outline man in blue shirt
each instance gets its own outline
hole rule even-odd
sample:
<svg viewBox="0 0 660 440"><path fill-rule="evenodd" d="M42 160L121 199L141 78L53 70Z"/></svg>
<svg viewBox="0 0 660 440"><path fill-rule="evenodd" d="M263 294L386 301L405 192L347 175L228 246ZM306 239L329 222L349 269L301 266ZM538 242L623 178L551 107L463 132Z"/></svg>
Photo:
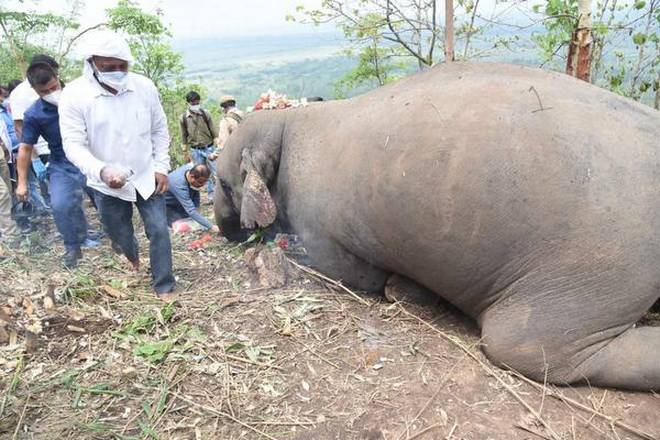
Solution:
<svg viewBox="0 0 660 440"><path fill-rule="evenodd" d="M52 67L45 63L31 64L27 71L28 81L40 98L32 104L24 114L21 144L17 163L18 175L18 184L15 196L20 200L26 200L28 196L27 182L28 170L34 145L41 135L48 143L50 150L49 169L51 200L52 210L56 225L63 239L66 252L63 259L64 267L73 268L82 256L81 246L84 242L89 247L88 226L83 207L83 194L86 184L85 177L66 157L63 149L59 126L58 102L61 91L61 83L59 77Z"/></svg>
<svg viewBox="0 0 660 440"><path fill-rule="evenodd" d="M220 229L199 213L198 209L200 205L200 197L199 190L206 184L210 177L210 170L208 166L204 164L195 165L189 164L185 164L168 174L168 190L165 194L167 219L169 225L178 220L186 218L191 218L205 228L217 233Z"/></svg>

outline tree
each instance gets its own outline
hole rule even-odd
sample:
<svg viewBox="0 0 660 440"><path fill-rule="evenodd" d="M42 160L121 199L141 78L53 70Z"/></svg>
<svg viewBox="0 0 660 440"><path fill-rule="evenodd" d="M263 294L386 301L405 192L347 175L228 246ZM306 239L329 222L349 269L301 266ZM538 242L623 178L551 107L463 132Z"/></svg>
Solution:
<svg viewBox="0 0 660 440"><path fill-rule="evenodd" d="M63 37L68 30L79 28L79 24L73 19L49 13L41 14L31 11L27 12L21 11L10 11L0 7L0 31L3 37L0 41L0 77L3 83L13 79L23 78L30 58L34 53L48 53L56 56L57 50L57 44L47 45L48 41L38 40L36 37L47 32L59 33Z"/></svg>
<svg viewBox="0 0 660 440"><path fill-rule="evenodd" d="M569 46L566 69L566 73L588 82L590 82L591 68L591 47L592 43L591 30L591 0L578 0L578 16L577 25L573 31Z"/></svg>
<svg viewBox="0 0 660 440"><path fill-rule="evenodd" d="M180 54L173 51L167 39L171 37L170 31L162 22L162 13L159 9L155 14L145 12L131 0L119 0L117 6L106 10L108 20L107 25L111 30L122 31L128 35L127 39L135 60L133 70L148 77L158 86L162 84L169 78L180 74L183 70L182 58Z"/></svg>
<svg viewBox="0 0 660 440"><path fill-rule="evenodd" d="M388 44L397 46L404 53L415 60L420 68L433 65L437 61L436 57L438 48L442 43L442 29L438 22L438 5L440 0L323 0L319 9L308 9L302 6L297 7L298 16L290 15L286 19L303 23L309 23L318 25L324 23L335 23L348 36L356 34L355 29L360 29L367 17L373 28L378 30L379 39Z"/></svg>
<svg viewBox="0 0 660 440"><path fill-rule="evenodd" d="M344 97L352 90L364 85L369 85L381 86L390 82L399 77L397 73L406 68L405 63L393 60L402 55L395 45L383 45L382 30L383 23L380 16L376 14L368 14L360 18L360 22L356 26L344 28L345 36L354 43L355 48L349 48L343 52L351 57L357 53L357 66L337 81L335 88L335 92L338 97Z"/></svg>
<svg viewBox="0 0 660 440"><path fill-rule="evenodd" d="M545 32L533 34L533 39L538 45L544 64L563 60L568 72L583 73L578 76L615 92L659 108L658 95L660 87L660 32L658 31L660 22L660 0L598 0L595 5L595 14L591 14L591 7L587 8L586 1L581 4L576 0L547 0L544 9L540 4L534 7L535 12L542 13ZM563 47L571 46L573 41L572 50L568 50L568 56L564 56ZM587 21L589 14L594 16L590 27ZM585 31L587 27L591 28L589 34Z"/></svg>

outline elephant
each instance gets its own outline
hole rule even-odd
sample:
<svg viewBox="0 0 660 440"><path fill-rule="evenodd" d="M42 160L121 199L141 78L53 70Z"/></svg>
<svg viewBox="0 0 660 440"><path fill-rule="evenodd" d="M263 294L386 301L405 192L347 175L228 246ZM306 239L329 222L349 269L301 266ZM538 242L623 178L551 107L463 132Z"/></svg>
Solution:
<svg viewBox="0 0 660 440"><path fill-rule="evenodd" d="M300 236L313 267L358 289L379 292L392 276L406 278L432 291L474 319L481 330L485 355L494 363L517 371L532 379L559 384L588 383L592 385L637 390L660 390L660 328L635 326L660 295L660 112L561 73L508 64L455 62L443 64L350 99L324 102L294 109L256 112L245 120L219 155L217 177L221 187L214 197L215 220L227 236L266 225Z"/></svg>

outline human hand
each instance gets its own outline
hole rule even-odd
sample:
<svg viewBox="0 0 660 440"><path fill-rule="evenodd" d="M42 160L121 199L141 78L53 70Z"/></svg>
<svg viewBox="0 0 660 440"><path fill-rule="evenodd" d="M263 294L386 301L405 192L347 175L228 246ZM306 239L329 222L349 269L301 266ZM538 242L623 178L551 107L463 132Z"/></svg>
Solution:
<svg viewBox="0 0 660 440"><path fill-rule="evenodd" d="M156 188L156 192L157 194L161 194L165 193L168 189L168 178L166 174L161 174L163 173L156 172L155 174Z"/></svg>
<svg viewBox="0 0 660 440"><path fill-rule="evenodd" d="M29 192L26 182L20 181L17 186L15 193L16 198L21 202L25 202L28 200Z"/></svg>
<svg viewBox="0 0 660 440"><path fill-rule="evenodd" d="M183 145L182 143L181 148L183 152L183 156L184 162L188 163L191 162L191 157L190 152L188 148L184 143Z"/></svg>
<svg viewBox="0 0 660 440"><path fill-rule="evenodd" d="M39 181L45 181L45 180L47 176L47 169L46 167L41 160L37 158L32 160L32 168L34 171Z"/></svg>
<svg viewBox="0 0 660 440"><path fill-rule="evenodd" d="M111 188L116 189L122 188L126 184L127 178L127 173L123 172L112 166L105 166L101 171L100 175L101 179L105 184Z"/></svg>
<svg viewBox="0 0 660 440"><path fill-rule="evenodd" d="M207 159L211 161L215 161L217 159L218 155L219 154L215 153L216 152L208 154Z"/></svg>
<svg viewBox="0 0 660 440"><path fill-rule="evenodd" d="M218 226L216 225L212 225L210 229L211 232L217 234L221 231L220 230Z"/></svg>

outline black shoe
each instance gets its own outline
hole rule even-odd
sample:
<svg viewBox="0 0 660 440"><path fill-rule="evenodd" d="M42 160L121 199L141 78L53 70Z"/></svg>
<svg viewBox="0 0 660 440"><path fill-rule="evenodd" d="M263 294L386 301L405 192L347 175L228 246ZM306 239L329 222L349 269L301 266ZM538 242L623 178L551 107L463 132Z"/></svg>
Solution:
<svg viewBox="0 0 660 440"><path fill-rule="evenodd" d="M63 257L63 264L66 269L71 269L76 267L80 258L82 258L82 254L80 249L72 249L67 251Z"/></svg>

